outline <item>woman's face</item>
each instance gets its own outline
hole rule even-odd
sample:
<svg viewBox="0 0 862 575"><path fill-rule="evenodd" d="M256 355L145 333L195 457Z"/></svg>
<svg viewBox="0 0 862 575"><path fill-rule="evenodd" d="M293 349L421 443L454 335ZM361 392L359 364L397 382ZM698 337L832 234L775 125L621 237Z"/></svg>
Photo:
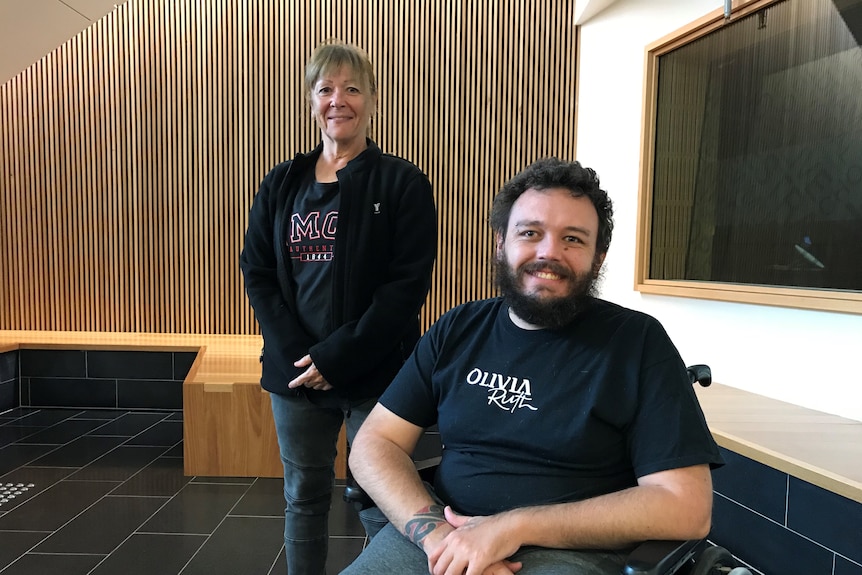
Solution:
<svg viewBox="0 0 862 575"><path fill-rule="evenodd" d="M359 75L346 65L320 77L312 89L311 100L312 113L321 131L325 143L350 144L359 139L364 140L369 122L376 104L376 96L372 94Z"/></svg>

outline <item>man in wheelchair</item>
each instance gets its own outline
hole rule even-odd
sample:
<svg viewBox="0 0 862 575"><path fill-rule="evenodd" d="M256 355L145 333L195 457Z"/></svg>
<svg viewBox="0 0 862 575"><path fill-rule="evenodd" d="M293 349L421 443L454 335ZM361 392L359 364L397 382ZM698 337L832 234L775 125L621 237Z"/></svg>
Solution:
<svg viewBox="0 0 862 575"><path fill-rule="evenodd" d="M712 503L710 468L722 463L695 396L682 359L657 319L596 298L595 285L611 241L613 205L593 171L574 162L545 159L534 163L505 184L494 200L490 221L496 240L495 273L501 297L462 305L445 314L430 328L356 436L348 462L355 478L389 520L344 574L430 573L444 575L618 574L629 549L647 539L691 539L705 537L710 528ZM444 448L432 487L423 484L410 457L424 429L437 424Z"/></svg>

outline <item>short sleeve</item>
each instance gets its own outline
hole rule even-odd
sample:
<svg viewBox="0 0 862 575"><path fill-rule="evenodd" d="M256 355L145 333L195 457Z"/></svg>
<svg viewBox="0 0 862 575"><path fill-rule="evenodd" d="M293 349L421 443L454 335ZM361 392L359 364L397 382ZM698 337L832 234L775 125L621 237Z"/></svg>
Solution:
<svg viewBox="0 0 862 575"><path fill-rule="evenodd" d="M434 393L432 383L434 368L437 362L439 348L435 345L441 328L439 321L421 337L416 347L392 382L378 401L392 412L413 424L426 429L437 422L437 411L438 399Z"/></svg>
<svg viewBox="0 0 862 575"><path fill-rule="evenodd" d="M653 319L646 332L639 379L637 408L628 433L629 450L636 476L640 477L665 470L703 464L718 467L724 463L708 427L682 360L663 328Z"/></svg>

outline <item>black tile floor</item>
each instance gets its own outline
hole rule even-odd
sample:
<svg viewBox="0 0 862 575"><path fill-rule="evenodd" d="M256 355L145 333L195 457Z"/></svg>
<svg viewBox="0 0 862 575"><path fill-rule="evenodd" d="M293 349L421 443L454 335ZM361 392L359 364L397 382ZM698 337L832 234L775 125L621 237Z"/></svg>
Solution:
<svg viewBox="0 0 862 575"><path fill-rule="evenodd" d="M282 536L284 504L281 479L259 478L187 477L183 475L182 412L159 412L20 408L0 413L0 575L286 575ZM344 485L337 483L330 515L330 550L326 572L336 575L358 555L364 542L364 532L354 511L341 500Z"/></svg>

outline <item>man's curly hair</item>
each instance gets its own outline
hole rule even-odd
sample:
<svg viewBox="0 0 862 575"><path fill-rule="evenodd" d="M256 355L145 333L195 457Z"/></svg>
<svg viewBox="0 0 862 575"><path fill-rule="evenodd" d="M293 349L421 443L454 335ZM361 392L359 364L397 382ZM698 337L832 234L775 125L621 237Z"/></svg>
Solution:
<svg viewBox="0 0 862 575"><path fill-rule="evenodd" d="M601 189L598 176L594 170L584 167L577 161L568 162L551 157L537 160L504 184L494 200L489 219L494 232L505 238L512 206L518 198L529 189L544 190L554 188L561 188L569 190L573 197L587 196L597 211L599 223L596 254L606 253L610 246L613 228L613 204L606 191Z"/></svg>

